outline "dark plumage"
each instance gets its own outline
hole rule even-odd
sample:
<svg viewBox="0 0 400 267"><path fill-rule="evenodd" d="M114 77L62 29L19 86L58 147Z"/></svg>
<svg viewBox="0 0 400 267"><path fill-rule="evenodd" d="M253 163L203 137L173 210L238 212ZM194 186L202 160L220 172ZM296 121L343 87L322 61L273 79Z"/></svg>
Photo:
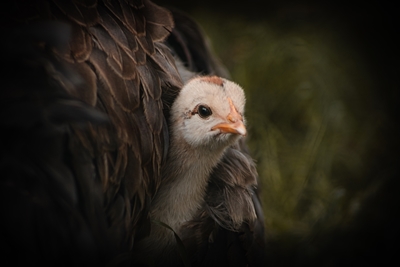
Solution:
<svg viewBox="0 0 400 267"><path fill-rule="evenodd" d="M170 12L146 0L128 1L62 1L20 1L12 2L11 8L2 10L2 29L8 38L1 45L2 51L1 62L8 70L1 72L2 81L0 114L3 137L1 143L1 211L5 219L0 241L3 259L32 264L46 263L71 266L87 264L106 265L130 265L136 262L134 246L151 232L151 224L148 214L154 198L162 184L162 167L165 163L169 146L169 110L183 83L175 65L178 55L172 52L191 44L182 42L177 46L165 41L174 27L174 21ZM237 162L249 170L237 173L236 182L227 185L229 192L227 201L242 189L240 183L257 178L249 157L236 146L215 170L206 200L208 204L197 216L203 220L191 222L197 235L193 263L200 264L215 255L230 259L230 245L226 243L214 250L208 240L224 240L228 237L235 239L234 246L241 247L243 259L254 245L253 239L262 238L263 230L255 231L253 225L238 221L237 229L227 229L223 223L218 224L218 220L234 211L230 203L220 211L216 206L219 183L224 183L235 173L223 171L236 167L231 164ZM212 74L212 69L205 69L194 59L189 70ZM207 51L202 61L215 63L206 46L201 45L196 51ZM178 23L192 22L189 18L181 17ZM195 50L186 55L195 56ZM256 207L259 200L254 196ZM17 251L19 256L12 258ZM262 214L257 218L262 221Z"/></svg>

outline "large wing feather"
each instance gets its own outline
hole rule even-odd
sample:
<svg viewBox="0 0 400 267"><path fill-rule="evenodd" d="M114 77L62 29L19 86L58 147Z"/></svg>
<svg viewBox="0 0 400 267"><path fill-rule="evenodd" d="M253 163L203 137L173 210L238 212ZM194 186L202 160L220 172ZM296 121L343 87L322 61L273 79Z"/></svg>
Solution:
<svg viewBox="0 0 400 267"><path fill-rule="evenodd" d="M229 75L211 53L197 24L180 12L174 11L176 26L167 42L169 48L162 43L174 28L171 13L147 0L42 0L30 1L19 0L11 3L12 8L1 14L2 26L10 35L9 42L1 44L2 51L13 51L2 55L2 63L11 66L8 72L2 72L3 85L0 112L2 132L8 135L2 140L1 165L1 209L7 219L0 243L3 258L7 259L17 251L23 251L24 256L16 260L22 262L64 265L117 265L122 262L128 263L132 260L128 254L134 242L146 235L150 229L147 213L151 200L161 181L161 167L165 160L169 142L167 125L169 109L182 84L170 47L190 71L227 77ZM257 177L253 163L246 153L245 146L230 148L222 161L214 171L208 189L206 203L195 219L187 225L193 237L185 241L191 250L196 250L194 261L197 265L213 263L228 264L251 264L259 262L258 253L263 245L263 230L262 213L255 188ZM233 171L237 164L243 167L243 173ZM21 25L33 25L22 31ZM63 21L69 27L62 26L56 21Z"/></svg>
<svg viewBox="0 0 400 267"><path fill-rule="evenodd" d="M78 136L73 137L71 125L82 133L87 131L88 122L101 128L109 121L103 114L67 93L60 75L67 76L72 85L76 84L81 86L85 83L67 66L61 64L53 55L46 53L35 45L38 40L44 41L49 45L59 47L58 43L64 44L64 35L68 35L68 26L59 23L43 24L6 32L6 41L1 44L2 51L1 62L7 66L1 73L2 82L0 115L2 136L1 143L1 195L2 227L0 244L2 257L6 262L21 263L30 263L75 265L79 262L85 264L107 262L114 256L113 245L107 234L107 218L102 206L103 196L98 182L93 175L93 164L90 151L83 148ZM16 252L21 253L19 257L14 256Z"/></svg>
<svg viewBox="0 0 400 267"><path fill-rule="evenodd" d="M3 201L2 210L10 220L9 226L13 231L0 241L4 246L9 242L16 245L6 251L13 251L22 239L15 238L17 229L10 226L17 221L26 232L25 248L32 262L56 261L69 257L66 263L93 263L103 265L114 259L116 255L129 251L136 239L143 237L150 229L147 214L151 200L161 181L160 170L168 148L168 133L167 120L169 108L182 84L169 50L162 42L173 28L172 16L167 10L147 1L46 0L30 1L19 0L2 16L2 20L15 23L11 30L19 31L22 25L35 25L42 21L54 26L60 20L68 25L69 35L60 47L39 34L26 47L22 45L23 39L13 38L16 54L22 49L34 49L36 57L32 60L42 68L56 69L58 71L47 71L35 77L29 74L29 63L22 59L16 62L22 66L28 65L27 71L14 68L11 77L1 76L9 82L18 75L23 75L27 82L17 87L21 94L36 95L31 97L13 97L11 82L3 89L2 96L11 95L5 101L14 101L14 105L1 106L1 118L4 123L9 108L18 109L13 118L20 127L2 123L4 132L20 131L23 136L8 136L10 144L18 144L17 138L22 138L24 146L2 151L2 171L10 173L2 178L2 191L9 190L8 201ZM55 126L46 126L43 131L37 132L35 124L42 123L43 112L61 121ZM29 79L39 83L49 80L56 80L56 86L46 83L45 91L41 92L40 86L29 85ZM25 155L16 157L11 164L5 164L8 153L18 153ZM57 29L48 34L60 37L65 34ZM2 57L2 64L9 64L12 59ZM24 166L26 160L31 167L18 170L18 166ZM57 92L69 101L58 101ZM41 134L49 131L46 143ZM63 131L53 133L59 124ZM63 68L69 68L74 79ZM35 247L35 243L41 241L43 246ZM32 186L27 186L28 175ZM39 227L40 232L35 232L34 227ZM10 178L14 171L17 178ZM34 202L38 195L40 203Z"/></svg>

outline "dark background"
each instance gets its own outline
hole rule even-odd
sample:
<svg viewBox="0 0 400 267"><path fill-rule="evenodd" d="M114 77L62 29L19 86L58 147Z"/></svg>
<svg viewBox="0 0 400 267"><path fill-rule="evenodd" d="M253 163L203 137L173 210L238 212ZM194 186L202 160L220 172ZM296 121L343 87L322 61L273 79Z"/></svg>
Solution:
<svg viewBox="0 0 400 267"><path fill-rule="evenodd" d="M246 115L249 131L248 144L258 166L261 194L264 207L268 244L267 253L270 263L325 266L348 264L361 265L379 265L398 260L397 253L399 233L399 134L398 99L399 95L398 12L395 2L382 1L255 1L155 1L160 5L176 7L188 13L199 23L209 39L215 53L231 74L231 79L245 88L247 99Z"/></svg>

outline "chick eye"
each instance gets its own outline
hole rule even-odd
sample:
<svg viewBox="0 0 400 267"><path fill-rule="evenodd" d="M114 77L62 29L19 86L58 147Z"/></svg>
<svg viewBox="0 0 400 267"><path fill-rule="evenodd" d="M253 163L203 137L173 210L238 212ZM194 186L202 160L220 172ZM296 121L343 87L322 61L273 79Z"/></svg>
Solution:
<svg viewBox="0 0 400 267"><path fill-rule="evenodd" d="M212 113L211 109L207 106L203 105L199 105L198 108L198 113L201 118L205 119L212 115Z"/></svg>

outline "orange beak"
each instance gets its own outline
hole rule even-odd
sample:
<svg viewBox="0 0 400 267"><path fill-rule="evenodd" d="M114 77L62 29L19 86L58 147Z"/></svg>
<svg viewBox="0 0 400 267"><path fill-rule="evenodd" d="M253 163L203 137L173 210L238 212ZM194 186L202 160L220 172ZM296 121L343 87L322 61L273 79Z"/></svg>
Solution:
<svg viewBox="0 0 400 267"><path fill-rule="evenodd" d="M247 131L244 125L242 116L238 113L232 102L232 101L229 97L228 99L230 106L230 112L226 119L227 119L228 123L221 123L213 127L211 130L220 130L221 133L229 133L238 134L246 137Z"/></svg>

